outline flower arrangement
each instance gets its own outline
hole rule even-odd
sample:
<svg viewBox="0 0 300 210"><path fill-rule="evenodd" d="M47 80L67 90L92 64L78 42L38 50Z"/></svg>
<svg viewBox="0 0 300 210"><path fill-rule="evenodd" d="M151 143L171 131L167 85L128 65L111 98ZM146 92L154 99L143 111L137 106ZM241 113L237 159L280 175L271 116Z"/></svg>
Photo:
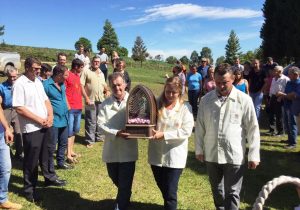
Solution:
<svg viewBox="0 0 300 210"><path fill-rule="evenodd" d="M128 119L128 123L131 124L150 124L150 119L146 119L137 117L137 118Z"/></svg>

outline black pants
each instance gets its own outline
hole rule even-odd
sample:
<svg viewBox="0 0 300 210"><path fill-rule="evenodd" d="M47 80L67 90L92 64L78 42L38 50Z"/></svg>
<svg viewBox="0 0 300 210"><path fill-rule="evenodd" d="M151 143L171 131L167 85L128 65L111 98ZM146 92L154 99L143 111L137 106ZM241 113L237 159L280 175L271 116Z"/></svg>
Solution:
<svg viewBox="0 0 300 210"><path fill-rule="evenodd" d="M275 118L276 120L276 129L278 134L282 134L283 132L282 114L282 105L283 107L282 101L278 102L277 99L278 98L274 95L272 95L270 99L270 103L269 110L270 108L269 117L270 128L275 128Z"/></svg>
<svg viewBox="0 0 300 210"><path fill-rule="evenodd" d="M24 191L26 195L32 195L34 194L38 179L38 164L39 162L45 180L49 180L53 181L53 180L57 179L56 173L55 173L54 169L50 169L49 164L49 153L48 151L51 145L50 137L49 133L46 133L50 130L43 127L43 129L29 133L23 133L24 153L23 169L24 183Z"/></svg>
<svg viewBox="0 0 300 210"><path fill-rule="evenodd" d="M160 167L152 165L151 164L151 168L156 182L163 196L164 200L164 209L167 210L176 210L177 208L177 194L179 179L183 169L172 168L164 167Z"/></svg>
<svg viewBox="0 0 300 210"><path fill-rule="evenodd" d="M116 204L118 205L118 209L121 210L126 210L128 207L130 203L131 192L133 179L135 170L135 162L121 162L123 163L117 162L113 162L115 163L107 163L107 168L109 176L117 187L118 188L118 192L116 200Z"/></svg>

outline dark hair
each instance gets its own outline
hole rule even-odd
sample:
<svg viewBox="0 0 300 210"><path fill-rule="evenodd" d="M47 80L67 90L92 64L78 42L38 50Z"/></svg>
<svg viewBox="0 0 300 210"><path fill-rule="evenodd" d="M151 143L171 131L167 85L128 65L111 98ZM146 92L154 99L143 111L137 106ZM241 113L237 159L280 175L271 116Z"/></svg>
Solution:
<svg viewBox="0 0 300 210"><path fill-rule="evenodd" d="M225 75L226 73L230 73L232 76L233 72L231 65L227 63L223 63L221 64L220 64L216 67L215 72L215 74L217 74L221 76Z"/></svg>
<svg viewBox="0 0 300 210"><path fill-rule="evenodd" d="M243 65L246 65L251 66L251 63L249 61L245 61Z"/></svg>
<svg viewBox="0 0 300 210"><path fill-rule="evenodd" d="M124 70L126 68L126 64L125 60L121 59L116 59L116 65L115 63L116 67L117 69L123 61L124 64Z"/></svg>
<svg viewBox="0 0 300 210"><path fill-rule="evenodd" d="M92 63L95 59L100 59L100 57L96 56L95 55L92 59Z"/></svg>
<svg viewBox="0 0 300 210"><path fill-rule="evenodd" d="M64 74L68 69L66 66L62 65L56 65L53 70L52 78L53 76L53 78L59 75L60 74Z"/></svg>
<svg viewBox="0 0 300 210"><path fill-rule="evenodd" d="M163 91L159 99L158 104L158 109L160 109L166 104L167 100L165 96L165 90L167 86L170 86L175 89L179 92L179 98L183 104L182 95L182 83L181 79L177 76L173 76L171 77L166 79L166 80Z"/></svg>
<svg viewBox="0 0 300 210"><path fill-rule="evenodd" d="M122 73L118 72L115 72L111 74L108 76L109 85L111 89L113 84L111 83L119 77L121 77L124 83L126 84L125 78L124 77Z"/></svg>
<svg viewBox="0 0 300 210"><path fill-rule="evenodd" d="M47 72L51 72L52 71L52 67L48 64L46 63L42 63L41 68L41 74L45 74Z"/></svg>
<svg viewBox="0 0 300 210"><path fill-rule="evenodd" d="M76 58L74 59L73 59L71 67L73 69L77 67L84 66L84 62L81 60L77 58Z"/></svg>
<svg viewBox="0 0 300 210"><path fill-rule="evenodd" d="M65 56L67 58L66 52L65 54L64 52L59 52L57 56L57 60L58 60L60 56Z"/></svg>
<svg viewBox="0 0 300 210"><path fill-rule="evenodd" d="M39 59L33 57L29 57L27 58L26 59L24 65L25 66L25 70L31 68L34 63L39 64L37 65L41 65L41 63Z"/></svg>

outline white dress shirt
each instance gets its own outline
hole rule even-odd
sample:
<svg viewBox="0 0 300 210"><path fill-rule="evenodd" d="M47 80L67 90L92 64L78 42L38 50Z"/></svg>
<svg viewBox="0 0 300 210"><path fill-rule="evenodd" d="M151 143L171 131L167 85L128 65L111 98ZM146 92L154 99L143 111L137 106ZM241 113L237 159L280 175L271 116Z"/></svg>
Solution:
<svg viewBox="0 0 300 210"><path fill-rule="evenodd" d="M212 162L220 164L227 164L225 163L241 165L245 162L246 140L247 139L249 146L248 161L260 161L260 156L259 152L260 148L260 138L259 127L252 100L249 96L233 87L225 102L221 103L217 95L216 89L203 96L200 102L196 124L195 131L195 151L196 155L204 155L204 159L209 162Z"/></svg>
<svg viewBox="0 0 300 210"><path fill-rule="evenodd" d="M41 81L37 78L33 81L29 80L24 74L18 78L13 86L12 102L13 108L20 107L24 107L33 113L46 120L48 114L47 109L45 104L46 100L49 100L45 92ZM36 131L42 129L42 126L36 122L19 114L18 115L20 124L21 132L24 133L28 133Z"/></svg>
<svg viewBox="0 0 300 210"><path fill-rule="evenodd" d="M286 76L282 74L279 78L275 79L277 78L273 77L272 82L270 88L270 93L269 91L270 96L275 95L280 91L280 92L284 92L285 90L286 85L288 81L290 81L289 77Z"/></svg>

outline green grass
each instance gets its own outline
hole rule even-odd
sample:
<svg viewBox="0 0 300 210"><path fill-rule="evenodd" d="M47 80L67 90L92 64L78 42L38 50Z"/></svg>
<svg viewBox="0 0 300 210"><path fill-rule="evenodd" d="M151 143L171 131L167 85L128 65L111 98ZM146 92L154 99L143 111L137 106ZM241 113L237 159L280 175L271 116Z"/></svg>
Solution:
<svg viewBox="0 0 300 210"><path fill-rule="evenodd" d="M101 158L103 143L97 143L93 148L89 149L85 147L83 142L84 130L84 123L82 120L82 128L79 134L76 138L75 150L82 155L78 164L76 164L74 169L69 171L57 170L58 175L69 182L66 187L57 187L43 188L43 177L39 176L38 192L44 197L43 202L37 205L27 202L22 196L22 167L19 162L13 161L13 167L9 190L9 196L11 200L22 204L25 209L35 210L39 209L56 210L113 209L113 204L116 194L116 188L108 176L106 168ZM256 170L247 170L244 177L243 188L241 194L241 209L250 209L256 198L262 186L272 179L281 175L286 175L299 177L300 173L300 169L299 165L300 159L300 146L293 150L289 151L283 149L283 144L279 141L288 137L270 137L263 134L267 128L261 127L261 163ZM189 151L187 165L180 179L178 194L178 209L191 209L195 210L210 209L214 209L213 200L207 175L205 165L195 160L194 155L194 137L192 134L189 144ZM136 171L133 184L131 202L132 200L131 210L150 210L163 209L163 200L160 192L155 183L151 170L147 161L147 151L148 141L140 139L139 142L139 159L136 165ZM159 95L162 90L166 69L150 69L136 67L132 68L128 68L129 73L133 82L132 87L141 83L152 89L155 95ZM287 185L276 188L268 198L265 205L265 209L292 209L300 203L294 186ZM262 125L267 124L262 121Z"/></svg>

